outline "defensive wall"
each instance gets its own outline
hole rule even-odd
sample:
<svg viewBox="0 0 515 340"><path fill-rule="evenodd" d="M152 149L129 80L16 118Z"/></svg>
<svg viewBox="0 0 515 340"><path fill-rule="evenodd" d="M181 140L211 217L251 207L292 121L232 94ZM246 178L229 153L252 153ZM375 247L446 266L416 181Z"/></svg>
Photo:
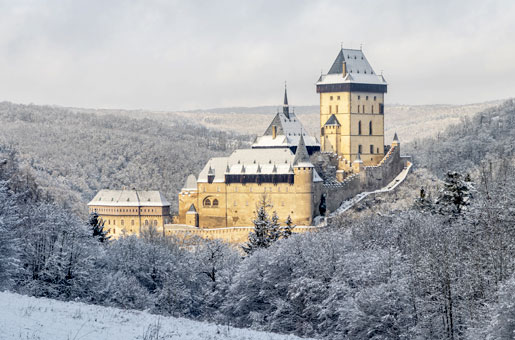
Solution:
<svg viewBox="0 0 515 340"><path fill-rule="evenodd" d="M374 166L364 166L360 169L359 173L355 173L348 176L341 182L324 183L322 187L322 193L325 194L326 203L326 207L329 212L335 211L343 202L353 197L362 192L377 190L385 186L393 180L407 165L411 158L406 156L401 156L400 151L400 143L394 142L384 157L378 165Z"/></svg>

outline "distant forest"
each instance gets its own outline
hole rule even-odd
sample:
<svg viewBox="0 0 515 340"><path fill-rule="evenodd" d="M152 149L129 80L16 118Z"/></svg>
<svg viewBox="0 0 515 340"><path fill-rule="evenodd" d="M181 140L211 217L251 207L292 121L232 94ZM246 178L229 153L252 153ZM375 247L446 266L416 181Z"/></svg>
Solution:
<svg viewBox="0 0 515 340"><path fill-rule="evenodd" d="M172 120L167 124L146 118L142 119L130 118L117 115L100 115L92 113L77 113L65 108L48 106L22 105L3 102L0 105L0 143L11 147L16 150L23 167L30 169L43 192L49 195L61 206L68 208L84 218L87 212L86 204L101 188L120 189L125 187L143 190L160 190L172 204L172 209L176 209L177 195L189 174L198 174L209 158L229 154L234 148L249 146L249 137L205 128L193 120Z"/></svg>

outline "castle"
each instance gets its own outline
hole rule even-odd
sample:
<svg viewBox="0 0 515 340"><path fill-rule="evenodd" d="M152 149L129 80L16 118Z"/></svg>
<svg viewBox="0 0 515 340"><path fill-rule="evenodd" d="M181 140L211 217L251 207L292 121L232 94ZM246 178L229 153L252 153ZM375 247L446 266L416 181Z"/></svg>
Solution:
<svg viewBox="0 0 515 340"><path fill-rule="evenodd" d="M316 90L320 95L320 143L315 137L308 134L295 114L289 108L287 92L285 87L283 110L276 114L262 136L258 137L249 149L237 149L230 156L210 159L197 177L190 174L178 196L179 208L173 224L163 222L163 233L189 231L207 237L222 237L234 241L234 234L238 233L244 240L251 227L259 205L265 201L283 222L288 216L296 226L313 226L316 217L337 209L342 202L364 191L378 189L390 183L409 163L409 157L400 156L400 144L396 135L391 145L384 145L384 96L387 91L387 84L383 76L375 73L361 50L341 48L328 73L321 75L316 85ZM90 210L99 208L97 196L90 204ZM99 211L103 220L110 217ZM164 216L159 221L167 221Z"/></svg>

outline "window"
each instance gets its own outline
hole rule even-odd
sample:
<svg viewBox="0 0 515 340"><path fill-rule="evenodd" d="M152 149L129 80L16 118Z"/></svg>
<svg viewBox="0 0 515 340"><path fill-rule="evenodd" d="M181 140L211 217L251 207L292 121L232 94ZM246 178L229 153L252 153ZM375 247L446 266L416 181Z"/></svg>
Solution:
<svg viewBox="0 0 515 340"><path fill-rule="evenodd" d="M379 153L379 148L377 148L377 153Z"/></svg>
<svg viewBox="0 0 515 340"><path fill-rule="evenodd" d="M219 203L217 199L214 199L212 205L214 208L217 207L218 207Z"/></svg>
<svg viewBox="0 0 515 340"><path fill-rule="evenodd" d="M121 223L122 227L124 224L124 220L122 218Z"/></svg>
<svg viewBox="0 0 515 340"><path fill-rule="evenodd" d="M361 121L359 121L358 124L358 135L361 135L362 133L362 128Z"/></svg>
<svg viewBox="0 0 515 340"><path fill-rule="evenodd" d="M211 207L211 202L209 198L206 198L203 203L204 207Z"/></svg>
<svg viewBox="0 0 515 340"><path fill-rule="evenodd" d="M358 100L360 100L360 95L358 95Z"/></svg>
<svg viewBox="0 0 515 340"><path fill-rule="evenodd" d="M366 96L366 100L370 99L368 98L370 97Z"/></svg>
<svg viewBox="0 0 515 340"><path fill-rule="evenodd" d="M372 145L370 145L370 154L373 154L374 152L374 146Z"/></svg>
<svg viewBox="0 0 515 340"><path fill-rule="evenodd" d="M379 114L384 114L384 104L380 103L379 106Z"/></svg>
<svg viewBox="0 0 515 340"><path fill-rule="evenodd" d="M134 226L134 220L131 220L131 225Z"/></svg>
<svg viewBox="0 0 515 340"><path fill-rule="evenodd" d="M374 101L376 101L377 97L378 96L374 96Z"/></svg>
<svg viewBox="0 0 515 340"><path fill-rule="evenodd" d="M335 109L335 113L338 113L338 105L336 105Z"/></svg>
<svg viewBox="0 0 515 340"><path fill-rule="evenodd" d="M340 96L337 96L337 100L340 100Z"/></svg>
<svg viewBox="0 0 515 340"><path fill-rule="evenodd" d="M372 121L370 121L369 124L369 135L372 135L373 133L372 125Z"/></svg>
<svg viewBox="0 0 515 340"><path fill-rule="evenodd" d="M358 153L361 154L362 154L362 145L360 145L362 144L358 145Z"/></svg>
<svg viewBox="0 0 515 340"><path fill-rule="evenodd" d="M113 234L116 234L116 229L114 227L113 232Z"/></svg>
<svg viewBox="0 0 515 340"><path fill-rule="evenodd" d="M333 100L333 96L330 96L330 100Z"/></svg>
<svg viewBox="0 0 515 340"><path fill-rule="evenodd" d="M374 107L372 104L371 108L371 112L373 115L374 111Z"/></svg>
<svg viewBox="0 0 515 340"><path fill-rule="evenodd" d="M145 226L148 226L149 225L149 221L147 220L145 220ZM132 231L132 230L131 229L131 231Z"/></svg>
<svg viewBox="0 0 515 340"><path fill-rule="evenodd" d="M332 111L332 107L330 104L329 108L329 112L331 115Z"/></svg>
<svg viewBox="0 0 515 340"><path fill-rule="evenodd" d="M365 113L365 105L363 105L362 110L363 108L363 113Z"/></svg>

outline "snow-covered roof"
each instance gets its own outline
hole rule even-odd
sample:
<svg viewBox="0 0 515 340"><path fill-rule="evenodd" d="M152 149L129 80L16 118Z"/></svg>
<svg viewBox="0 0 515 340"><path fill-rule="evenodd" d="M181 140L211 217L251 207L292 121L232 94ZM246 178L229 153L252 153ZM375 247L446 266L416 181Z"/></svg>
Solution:
<svg viewBox="0 0 515 340"><path fill-rule="evenodd" d="M317 85L331 84L348 83L373 84L376 85L387 85L387 83L383 76L376 74L366 58L362 50L348 49L342 48L332 65L328 73L320 76ZM346 75L343 74L343 65L344 61L346 65Z"/></svg>
<svg viewBox="0 0 515 340"><path fill-rule="evenodd" d="M128 190L112 190L104 189L99 191L96 195L88 204L88 206L132 206L136 207L143 206L170 206L170 204L164 196L158 191Z"/></svg>
<svg viewBox="0 0 515 340"><path fill-rule="evenodd" d="M197 182L196 177L192 174L190 174L187 178L187 179L184 185L183 190L189 191L196 190L197 190Z"/></svg>
<svg viewBox="0 0 515 340"><path fill-rule="evenodd" d="M302 124L294 113L289 113L289 118L283 113L281 112L276 114L276 115L263 135L263 136L258 137L251 147L253 148L284 147L292 147L298 145L301 133L303 136L307 147L320 147L320 145L316 138L308 135ZM276 137L273 139L273 126L276 126Z"/></svg>

